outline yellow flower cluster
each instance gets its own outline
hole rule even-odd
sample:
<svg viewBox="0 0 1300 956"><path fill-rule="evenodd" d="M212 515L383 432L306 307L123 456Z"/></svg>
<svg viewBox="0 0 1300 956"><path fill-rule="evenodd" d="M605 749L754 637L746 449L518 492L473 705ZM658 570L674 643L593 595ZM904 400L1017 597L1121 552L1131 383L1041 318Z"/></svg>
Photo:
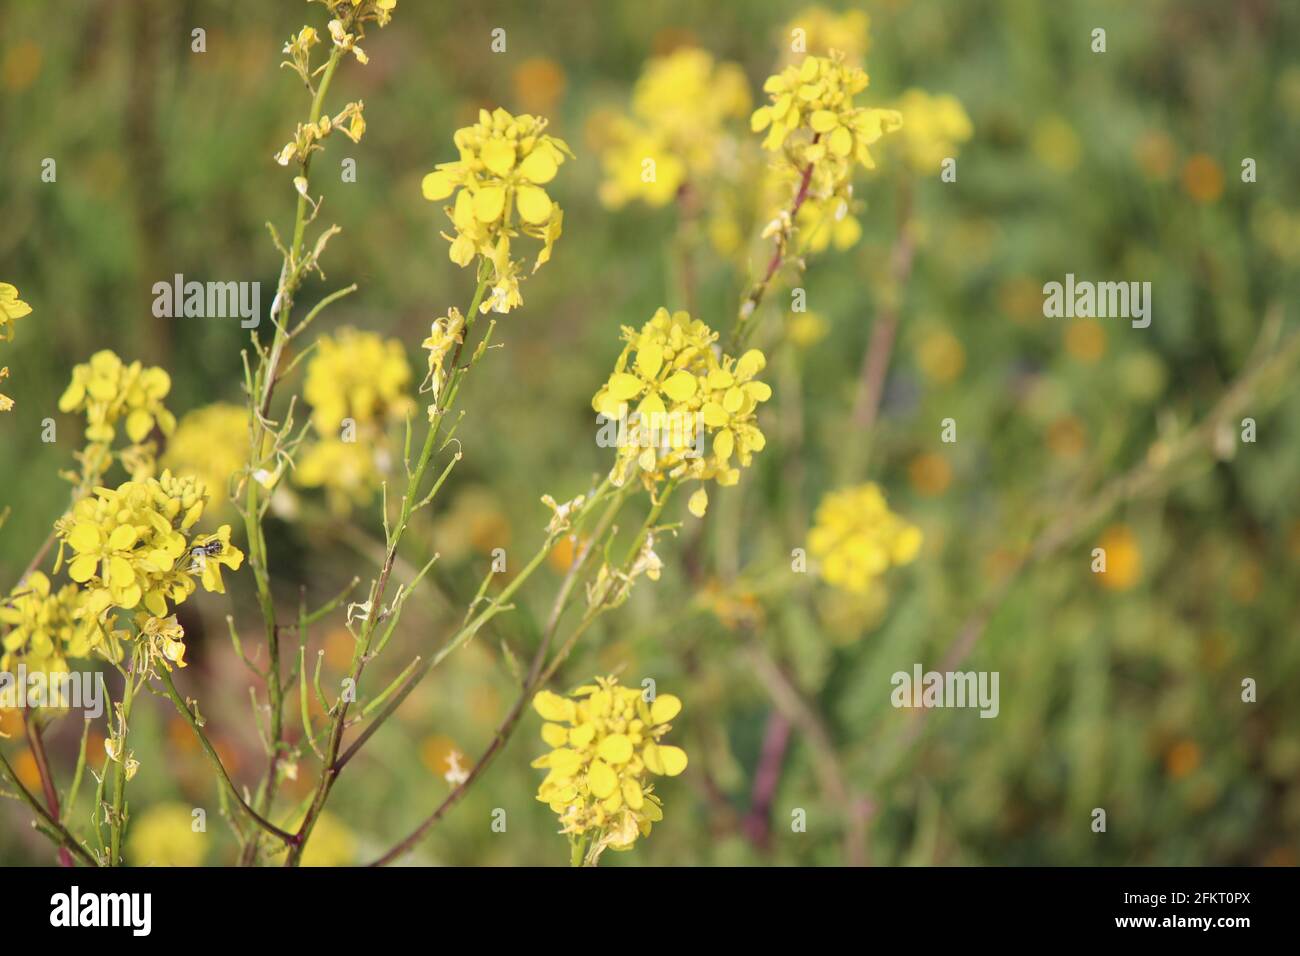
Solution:
<svg viewBox="0 0 1300 956"><path fill-rule="evenodd" d="M764 86L771 102L752 113L751 126L755 132L768 131L763 148L783 154L778 169L802 186L806 174L809 194L816 199L847 195L853 164L875 168L869 147L902 125L902 116L895 110L855 106L854 96L866 88L870 79L860 67L847 65L839 53L827 57L807 56L799 66L790 66L767 80Z"/></svg>
<svg viewBox="0 0 1300 956"><path fill-rule="evenodd" d="M87 419L86 438L90 443L107 446L114 440L117 424L124 420L127 436L134 443L141 444L157 424L164 435L170 435L175 427L175 417L162 404L171 389L171 378L164 369L157 367L146 368L138 361L126 365L112 350L103 350L94 354L88 362L74 367L72 381L59 400L58 407L64 413L85 413Z"/></svg>
<svg viewBox="0 0 1300 956"><path fill-rule="evenodd" d="M573 691L569 698L543 690L533 700L534 709L546 720L540 735L553 750L535 760L531 766L548 770L536 797L559 815L563 833L576 837L594 832L588 859L594 859L606 847L617 850L630 849L638 837L649 835L653 823L662 819L662 806L649 781L651 775L675 776L686 770L687 755L681 748L660 743L682 706L679 698L663 693L648 704L640 690L619 686L615 677L607 677Z"/></svg>
<svg viewBox="0 0 1300 956"><path fill-rule="evenodd" d="M463 267L479 256L493 263L492 295L483 302L482 309L505 313L523 302L519 293L519 264L511 258L511 239L522 234L542 241L533 271L549 260L555 240L561 235L563 212L543 187L554 179L561 164L573 154L564 141L544 133L549 121L526 114L515 116L499 108L491 113L481 109L478 123L458 130L453 137L461 159L439 165L422 180L422 193L429 201L441 201L455 194L454 204L446 209L457 236L442 235L450 241L450 259Z"/></svg>
<svg viewBox="0 0 1300 956"><path fill-rule="evenodd" d="M335 513L346 513L353 504L363 506L369 502L392 463L387 427L402 420L414 405L407 392L412 374L401 341L345 327L335 335L321 335L316 352L308 363L303 395L312 408L311 422L319 439L304 450L293 475L302 487L323 487Z"/></svg>
<svg viewBox="0 0 1300 956"><path fill-rule="evenodd" d="M714 344L719 336L704 323L681 311L671 314L662 307L639 331L625 325L622 330L625 346L610 377L592 399L592 409L610 420L625 421L631 430L620 428L617 461L610 475L617 486L638 474L651 493L665 478L715 480L723 487L736 484L740 468L750 466L753 454L765 448L766 440L756 421L757 406L771 397L771 387L755 378L767 364L762 352L753 348L738 358L715 353ZM702 516L707 505L707 493L701 488L691 499L691 512Z"/></svg>
<svg viewBox="0 0 1300 956"><path fill-rule="evenodd" d="M167 618L170 607L183 603L195 589L195 575L207 591L225 593L220 567L239 568L244 555L230 543L230 527L224 524L217 533L188 537L202 514L207 493L195 478L174 476L165 470L160 478L126 482L115 489L101 487L75 504L71 512L56 523L62 563L65 548L72 550L67 573L85 591L85 608L100 623L112 608L131 610L142 605L153 617Z"/></svg>
<svg viewBox="0 0 1300 956"><path fill-rule="evenodd" d="M788 22L782 30L779 41L788 52L786 60L795 59L806 53L827 55L833 50L843 53L847 62L859 65L869 48L869 17L863 10L850 10L838 14L818 4L802 11Z"/></svg>
<svg viewBox="0 0 1300 956"><path fill-rule="evenodd" d="M697 182L715 171L726 153L725 127L728 120L745 116L752 104L744 69L733 63L715 64L712 55L698 48L684 48L650 61L634 87L630 116L614 115L598 126L596 138L602 143L602 163L606 176L598 195L608 208L619 208L630 201L641 200L652 206L662 206L673 200L686 181Z"/></svg>
<svg viewBox="0 0 1300 956"><path fill-rule="evenodd" d="M906 162L919 173L933 173L938 171L943 160L957 156L959 145L970 139L973 133L972 123L960 101L951 95L943 94L932 95L920 89L910 89L901 96L896 105L903 118L903 130L898 142Z"/></svg>
<svg viewBox="0 0 1300 956"><path fill-rule="evenodd" d="M90 625L81 592L74 583L55 590L46 574L35 571L16 587L8 598L0 599L0 623L8 627L3 639L0 671L11 672L20 661L25 664L29 672L64 673L68 671L68 659L85 657L96 642L97 629Z"/></svg>
<svg viewBox="0 0 1300 956"><path fill-rule="evenodd" d="M910 563L916 557L922 542L921 531L890 510L880 489L874 482L828 493L818 506L808 540L809 555L818 563L821 576L830 584L856 594L866 594L875 582L890 566Z"/></svg>
<svg viewBox="0 0 1300 956"><path fill-rule="evenodd" d="M249 413L247 408L229 403L218 402L197 409L182 416L161 459L162 466L177 474L195 475L208 490L210 496L221 496L215 500L210 499L208 507L219 511L228 508L228 497L232 480L249 459Z"/></svg>
<svg viewBox="0 0 1300 956"><path fill-rule="evenodd" d="M18 290L12 285L0 281L0 341L11 342L13 335L13 325L17 319L30 314L32 310L30 305L18 298ZM0 392L0 412L8 411L13 408L13 400ZM0 367L0 381L8 375L8 367Z"/></svg>

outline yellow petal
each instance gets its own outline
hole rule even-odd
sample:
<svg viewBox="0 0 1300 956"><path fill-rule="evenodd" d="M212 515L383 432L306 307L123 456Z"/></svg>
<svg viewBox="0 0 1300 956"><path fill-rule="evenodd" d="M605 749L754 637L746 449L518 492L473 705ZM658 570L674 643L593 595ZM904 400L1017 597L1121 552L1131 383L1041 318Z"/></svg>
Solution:
<svg viewBox="0 0 1300 956"><path fill-rule="evenodd" d="M504 176L514 168L516 156L514 146L505 139L491 139L483 146L480 156L485 166L494 173L500 176Z"/></svg>
<svg viewBox="0 0 1300 956"><path fill-rule="evenodd" d="M542 145L532 151L520 165L520 174L523 179L536 184L544 184L553 179L557 171L557 165L551 150Z"/></svg>
<svg viewBox="0 0 1300 956"><path fill-rule="evenodd" d="M475 216L480 222L491 223L499 219L504 209L505 197L505 192L503 188L498 186L489 186L481 189L474 195L473 206Z"/></svg>
<svg viewBox="0 0 1300 956"><path fill-rule="evenodd" d="M644 796L643 791L639 783L635 780L630 778L624 780L622 784L622 794L627 806L633 810L640 810L644 803Z"/></svg>
<svg viewBox="0 0 1300 956"><path fill-rule="evenodd" d="M736 374L741 380L747 380L752 378L766 367L766 360L761 350L757 349L750 349L737 361Z"/></svg>
<svg viewBox="0 0 1300 956"><path fill-rule="evenodd" d="M533 698L533 706L537 713L546 720L572 722L574 715L574 705L572 701L550 691L541 691Z"/></svg>
<svg viewBox="0 0 1300 956"><path fill-rule="evenodd" d="M439 170L427 174L423 179L421 185L422 194L427 200L436 201L447 198L454 189L454 183L451 177L444 171Z"/></svg>
<svg viewBox="0 0 1300 956"><path fill-rule="evenodd" d="M124 588L129 586L135 581L135 573L130 563L123 558L115 556L110 559L110 581L113 586Z"/></svg>
<svg viewBox="0 0 1300 956"><path fill-rule="evenodd" d="M98 562L94 555L84 554L73 559L69 566L69 578L78 583L84 583L93 577L96 571Z"/></svg>
<svg viewBox="0 0 1300 956"><path fill-rule="evenodd" d="M86 522L82 522L75 525L68 537L68 544L78 553L93 551L98 549L102 539L101 533L96 525Z"/></svg>
<svg viewBox="0 0 1300 956"><path fill-rule="evenodd" d="M560 747L564 746L568 743L569 733L567 729L559 724L551 723L547 723L543 725L541 732L542 739L551 747Z"/></svg>
<svg viewBox="0 0 1300 956"><path fill-rule="evenodd" d="M704 488L700 488L692 494L688 502L688 509L692 515L698 518L702 518L706 513L708 502L707 492Z"/></svg>
<svg viewBox="0 0 1300 956"><path fill-rule="evenodd" d="M715 428L725 426L728 421L728 417L722 406L714 402L707 402L703 407L702 411L706 425Z"/></svg>
<svg viewBox="0 0 1300 956"><path fill-rule="evenodd" d="M618 775L605 763L598 759L592 762L588 772L588 784L593 795L600 800L610 796L616 789L618 785Z"/></svg>
<svg viewBox="0 0 1300 956"><path fill-rule="evenodd" d="M664 774L668 776L675 776L681 774L686 768L688 761L685 751L677 746L661 746L657 749L664 768Z"/></svg>
<svg viewBox="0 0 1300 956"><path fill-rule="evenodd" d="M533 224L540 224L545 222L550 218L552 203L546 192L538 186L528 185L519 185L516 192L516 204L521 217L527 222Z"/></svg>
<svg viewBox="0 0 1300 956"><path fill-rule="evenodd" d="M672 720L682 710L682 704L679 698L671 694L659 694L651 706L651 716L653 724L658 725Z"/></svg>
<svg viewBox="0 0 1300 956"><path fill-rule="evenodd" d="M133 442L139 443L147 436L154 426L154 416L144 409L136 409L129 414L126 423L126 428L128 435Z"/></svg>
<svg viewBox="0 0 1300 956"><path fill-rule="evenodd" d="M725 460L730 457L734 449L734 433L729 429L724 429L715 435L713 441L713 452L720 459Z"/></svg>
<svg viewBox="0 0 1300 956"><path fill-rule="evenodd" d="M686 401L694 395L697 389L696 377L687 371L678 371L667 379L660 388L671 399L676 402Z"/></svg>
<svg viewBox="0 0 1300 956"><path fill-rule="evenodd" d="M658 343L648 342L637 352L636 367L649 379L653 379L658 373L662 365L663 357L663 349Z"/></svg>
<svg viewBox="0 0 1300 956"><path fill-rule="evenodd" d="M120 525L110 534L108 545L110 550L128 550L133 546L137 539L136 529L130 525Z"/></svg>
<svg viewBox="0 0 1300 956"><path fill-rule="evenodd" d="M632 757L633 749L630 739L626 735L620 734L611 734L601 741L597 752L602 759L611 764L620 765L627 762Z"/></svg>
<svg viewBox="0 0 1300 956"><path fill-rule="evenodd" d="M852 152L853 146L853 138L851 133L846 127L839 127L831 134L829 143L831 151L836 155L842 157L848 156Z"/></svg>
<svg viewBox="0 0 1300 956"><path fill-rule="evenodd" d="M813 130L818 133L824 133L830 131L838 126L839 122L836 114L829 110L818 110L814 111L810 119L810 124Z"/></svg>
<svg viewBox="0 0 1300 956"><path fill-rule="evenodd" d="M642 381L635 376L627 373L615 373L610 377L607 387L610 399L616 402L626 401L640 393L643 387Z"/></svg>

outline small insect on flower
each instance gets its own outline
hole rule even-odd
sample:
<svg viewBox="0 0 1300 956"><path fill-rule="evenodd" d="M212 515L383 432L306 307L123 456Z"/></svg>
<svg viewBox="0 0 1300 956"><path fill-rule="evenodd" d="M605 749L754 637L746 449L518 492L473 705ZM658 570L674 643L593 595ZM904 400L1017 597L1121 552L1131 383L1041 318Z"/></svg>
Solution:
<svg viewBox="0 0 1300 956"><path fill-rule="evenodd" d="M191 564L190 573L202 573L206 568L206 563L208 558L220 556L223 552L226 545L220 540L213 540L190 549Z"/></svg>

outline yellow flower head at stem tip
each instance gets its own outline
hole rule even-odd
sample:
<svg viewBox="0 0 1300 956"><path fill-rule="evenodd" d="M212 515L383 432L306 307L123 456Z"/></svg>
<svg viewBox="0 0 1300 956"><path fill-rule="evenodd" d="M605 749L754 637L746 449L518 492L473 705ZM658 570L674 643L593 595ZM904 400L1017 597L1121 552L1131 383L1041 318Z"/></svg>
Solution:
<svg viewBox="0 0 1300 956"><path fill-rule="evenodd" d="M653 823L662 819L662 805L649 782L652 776L675 776L685 771L688 756L681 748L660 742L683 705L677 697L663 693L648 703L640 690L620 686L613 676L579 688L567 697L541 690L533 699L533 707L547 722L542 726L541 737L552 749L531 765L548 771L536 797L559 815L563 833L576 837L593 834L591 859L607 848L629 850L639 836L648 836Z"/></svg>
<svg viewBox="0 0 1300 956"><path fill-rule="evenodd" d="M869 147L885 135L902 127L902 116L895 110L856 106L854 99L869 83L868 75L861 68L846 64L841 53L833 53L829 56L806 56L800 65L789 67L769 78L764 85L771 102L753 112L750 125L755 132L768 131L762 146L770 152L780 153L776 168L799 189L807 172L809 196L824 201L835 195L846 199L851 192L851 170L855 164L869 169L875 166Z"/></svg>
<svg viewBox="0 0 1300 956"><path fill-rule="evenodd" d="M445 209L457 235L444 235L451 243L449 257L463 267L479 256L491 262L493 269L492 295L483 303L482 311L508 312L522 301L518 293L519 265L511 257L511 240L521 234L542 241L533 271L549 260L554 242L561 235L563 214L544 187L553 180L566 158L574 156L565 141L546 134L548 120L524 114L515 117L500 107L491 113L481 110L478 123L458 130L453 136L461 159L439 165L422 180L422 193L429 201L441 201L454 195L453 204Z"/></svg>
<svg viewBox="0 0 1300 956"><path fill-rule="evenodd" d="M665 479L715 481L724 487L736 484L741 468L750 466L753 454L765 448L766 440L756 421L757 406L771 398L771 387L756 379L767 363L762 352L754 348L736 358L714 351L718 334L686 312L671 313L662 308L639 330L627 326L621 331L626 344L608 380L592 399L592 408L608 420L626 420L631 429L619 438L617 459L611 474L616 486L637 475L652 494ZM691 512L702 516L708 500L702 488L691 497Z"/></svg>

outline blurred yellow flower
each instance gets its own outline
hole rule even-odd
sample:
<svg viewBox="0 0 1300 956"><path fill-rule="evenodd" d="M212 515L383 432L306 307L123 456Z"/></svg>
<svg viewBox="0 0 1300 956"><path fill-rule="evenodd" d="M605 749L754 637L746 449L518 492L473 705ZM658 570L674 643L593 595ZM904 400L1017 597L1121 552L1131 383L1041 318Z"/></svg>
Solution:
<svg viewBox="0 0 1300 956"><path fill-rule="evenodd" d="M716 62L707 51L687 47L649 61L634 88L630 116L612 115L597 131L605 177L598 193L603 204L616 209L636 199L657 207L672 201L686 181L700 182L716 170L725 151L736 148L724 138L727 121L743 117L752 106L745 72L736 64Z"/></svg>
<svg viewBox="0 0 1300 956"><path fill-rule="evenodd" d="M591 834L587 859L593 863L604 849L629 850L639 836L648 836L653 823L662 820L662 806L649 781L652 775L675 776L683 772L689 762L683 749L660 742L683 705L677 697L661 693L649 704L640 690L619 686L616 677L605 677L575 690L567 697L543 690L533 698L533 707L546 721L540 734L551 750L531 764L548 771L538 790L537 800L549 805L561 820L561 832L577 838Z"/></svg>
<svg viewBox="0 0 1300 956"><path fill-rule="evenodd" d="M933 453L924 453L912 459L908 466L909 481L917 493L926 496L936 496L945 492L952 480L952 468L946 457Z"/></svg>
<svg viewBox="0 0 1300 956"><path fill-rule="evenodd" d="M1217 201L1222 195L1224 187L1224 177L1221 169L1214 159L1202 152L1190 157L1183 166L1182 181L1185 192L1195 201L1202 204L1208 204Z"/></svg>
<svg viewBox="0 0 1300 956"><path fill-rule="evenodd" d="M309 359L303 396L312 407L311 420L317 439L300 452L293 479L302 487L323 487L333 512L345 515L353 505L366 506L391 468L394 453L388 433L390 426L402 421L415 405L407 393L412 375L402 342L346 327L334 335L320 336L316 353Z"/></svg>
<svg viewBox="0 0 1300 956"><path fill-rule="evenodd" d="M809 348L824 339L828 333L830 327L827 321L820 313L813 311L793 313L786 323L786 333L790 342L798 348Z"/></svg>
<svg viewBox="0 0 1300 956"><path fill-rule="evenodd" d="M161 803L149 806L132 819L126 842L126 856L134 866L192 867L201 866L207 854L208 840L206 832L195 832L195 819L192 808L178 803Z"/></svg>
<svg viewBox="0 0 1300 956"><path fill-rule="evenodd" d="M353 833L338 817L327 811L322 811L314 823L311 835L303 849L300 864L305 867L345 867L355 864L357 849L356 839Z"/></svg>
<svg viewBox="0 0 1300 956"><path fill-rule="evenodd" d="M1105 553L1105 570L1097 572L1096 576L1100 584L1108 589L1118 591L1129 590L1137 584L1141 576L1142 564L1141 548L1136 536L1127 525L1119 524L1106 528L1097 544Z"/></svg>
<svg viewBox="0 0 1300 956"><path fill-rule="evenodd" d="M1067 328L1065 334L1065 343L1068 353L1074 358L1086 364L1092 364L1100 360L1106 350L1106 332L1099 321L1092 319L1074 319Z"/></svg>
<svg viewBox="0 0 1300 956"><path fill-rule="evenodd" d="M0 671L12 673L21 662L30 673L64 674L69 672L69 658L86 658L99 642L99 632L85 606L84 593L74 584L67 584L55 591L47 575L35 570L13 589L0 605L0 624L6 627L0 647ZM51 700L50 706L61 706L61 701ZM61 686L58 682L49 682L51 689Z"/></svg>
<svg viewBox="0 0 1300 956"><path fill-rule="evenodd" d="M187 413L181 417L160 461L161 465L174 473L195 475L216 499L209 502L209 509L214 512L229 511L232 480L248 461L249 441L249 413L247 408L229 403L216 402Z"/></svg>
<svg viewBox="0 0 1300 956"><path fill-rule="evenodd" d="M1081 151L1080 141L1072 126L1064 119L1058 116L1049 116L1042 119L1035 125L1032 135L1032 147L1035 154L1040 161L1054 171L1063 173L1073 170L1078 164Z"/></svg>
<svg viewBox="0 0 1300 956"><path fill-rule="evenodd" d="M566 79L563 67L554 60L544 57L535 57L524 60L514 71L512 77L516 100L529 112L535 114L553 113L565 89Z"/></svg>
<svg viewBox="0 0 1300 956"><path fill-rule="evenodd" d="M826 494L818 506L808 538L809 555L817 562L820 576L829 583L850 592L864 594L889 567L907 564L914 560L922 543L921 531L890 510L879 487L872 482Z"/></svg>
<svg viewBox="0 0 1300 956"><path fill-rule="evenodd" d="M801 58L805 54L828 56L833 50L842 53L849 64L860 65L870 47L869 18L865 11L853 9L838 13L819 5L814 5L801 11L782 27L777 44L783 49L783 60L787 62Z"/></svg>
<svg viewBox="0 0 1300 956"><path fill-rule="evenodd" d="M917 361L924 375L935 384L945 385L955 381L964 369L966 360L965 351L960 341L949 332L941 328L936 328L924 334L917 348Z"/></svg>
<svg viewBox="0 0 1300 956"><path fill-rule="evenodd" d="M949 94L931 94L919 89L910 89L903 94L895 105L903 118L901 135L894 140L901 148L906 162L919 173L925 174L938 172L944 159L957 157L960 144L970 140L974 128L960 101Z"/></svg>

